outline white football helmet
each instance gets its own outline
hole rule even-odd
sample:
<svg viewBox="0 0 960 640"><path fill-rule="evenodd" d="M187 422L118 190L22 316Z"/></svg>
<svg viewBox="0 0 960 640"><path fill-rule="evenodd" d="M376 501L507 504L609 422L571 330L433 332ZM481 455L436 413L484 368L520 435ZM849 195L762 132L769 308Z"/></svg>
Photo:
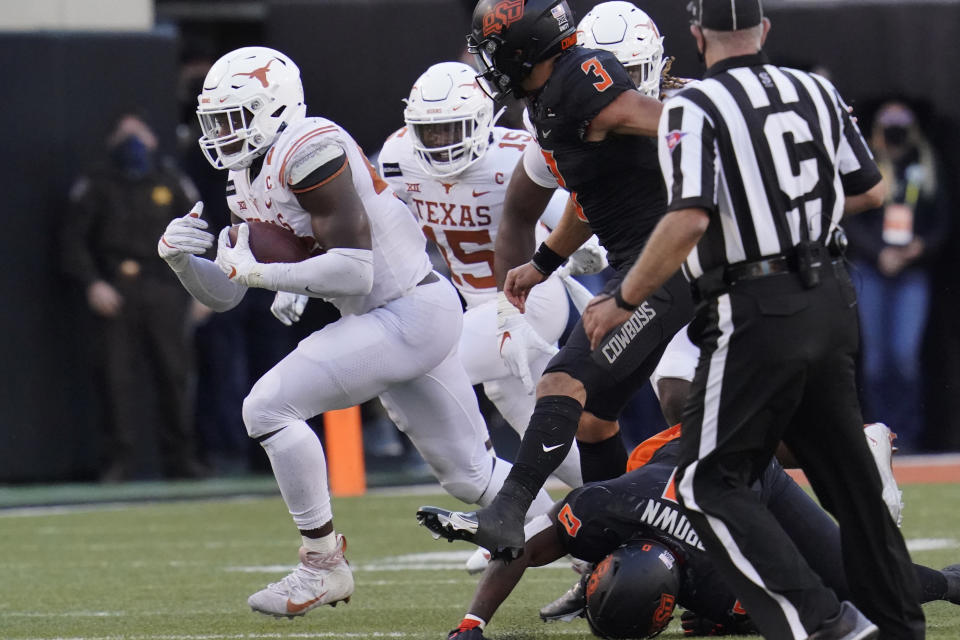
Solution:
<svg viewBox="0 0 960 640"><path fill-rule="evenodd" d="M433 65L418 78L405 102L404 118L410 132L417 160L424 171L435 177L448 177L459 173L480 159L488 148L493 127L494 109L493 102L476 83L476 71L466 64L455 62L445 62Z"/></svg>
<svg viewBox="0 0 960 640"><path fill-rule="evenodd" d="M654 98L659 98L661 73L665 63L663 44L664 40L652 19L644 12L629 2L617 0L598 4L584 16L578 26L579 44L587 48L607 50L614 54L627 70L640 92Z"/></svg>
<svg viewBox="0 0 960 640"><path fill-rule="evenodd" d="M198 102L197 111L203 134L198 143L209 161L216 169L240 169L250 166L254 159L267 151L282 130L292 122L305 116L306 110L299 69L289 57L273 49L262 47L244 47L224 55L211 68L207 74Z"/></svg>

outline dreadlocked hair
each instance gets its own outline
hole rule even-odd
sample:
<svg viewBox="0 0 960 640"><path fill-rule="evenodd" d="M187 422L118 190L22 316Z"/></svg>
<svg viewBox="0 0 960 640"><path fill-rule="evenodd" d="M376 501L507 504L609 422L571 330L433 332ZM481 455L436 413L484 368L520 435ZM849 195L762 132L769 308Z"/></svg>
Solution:
<svg viewBox="0 0 960 640"><path fill-rule="evenodd" d="M662 91L681 89L688 83L692 81L691 79L678 77L670 75L669 72L675 59L675 56L671 56L666 59L661 72L661 79L660 86Z"/></svg>

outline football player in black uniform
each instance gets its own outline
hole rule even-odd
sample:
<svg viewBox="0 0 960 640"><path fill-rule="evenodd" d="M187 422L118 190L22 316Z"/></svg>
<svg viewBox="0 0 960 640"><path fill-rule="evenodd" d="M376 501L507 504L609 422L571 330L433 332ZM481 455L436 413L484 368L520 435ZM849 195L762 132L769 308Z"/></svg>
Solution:
<svg viewBox="0 0 960 640"><path fill-rule="evenodd" d="M754 632L745 612L706 554L697 535L673 494L680 430L679 425L659 433L638 446L631 456L631 471L617 478L576 488L554 506L549 514L530 521L524 555L515 561L493 560L485 570L465 618L447 637L459 640L483 639L482 630L518 582L527 567L545 565L568 554L597 565L593 577L588 573L564 598L563 609L541 610L542 619L570 619L586 610L592 627L610 637L648 637L666 626L674 603L688 610L683 622L688 635L719 635ZM843 566L839 527L784 471L774 459L754 487L811 566L842 600L849 597ZM676 573L676 592L667 594L670 607L643 607L642 602L662 600L662 587L652 566L624 565L625 576L614 581L600 569L608 556L636 539L651 543L655 552L669 551L666 570ZM920 565L914 565L923 593L920 601L946 600L960 605L960 565L952 565L941 571ZM589 603L595 589L607 589L603 596L609 599L616 589L631 589L634 608L615 618L610 607L592 618ZM429 517L423 523L435 533L443 535L443 526L437 518ZM642 629L638 635L620 636L611 629ZM676 559L676 567L670 566L671 557Z"/></svg>
<svg viewBox="0 0 960 640"><path fill-rule="evenodd" d="M547 240L533 253L535 223L554 189L535 181L525 162L513 172L496 241L495 273L507 299L522 311L527 292L541 282L593 233L597 235L616 274L601 293L627 307L618 294L620 282L666 209L666 193L657 158L655 135L661 107L658 99L637 92L635 82L611 52L578 47L574 17L565 0L481 0L475 10L468 45L481 66L480 79L495 98L511 93L525 99L541 150L557 185L571 191L571 205ZM533 495L564 458L577 434L584 482L620 476L625 467L626 453L616 420L630 397L649 377L673 335L692 318L693 307L687 282L679 271L666 285L633 309L630 319L612 331L594 351L580 323L549 365L537 386L537 403L510 475L492 505L476 512L454 513L446 523L447 537L467 539L491 551L492 556L516 557L523 549L523 516ZM506 339L523 340L523 335L502 334L501 353Z"/></svg>

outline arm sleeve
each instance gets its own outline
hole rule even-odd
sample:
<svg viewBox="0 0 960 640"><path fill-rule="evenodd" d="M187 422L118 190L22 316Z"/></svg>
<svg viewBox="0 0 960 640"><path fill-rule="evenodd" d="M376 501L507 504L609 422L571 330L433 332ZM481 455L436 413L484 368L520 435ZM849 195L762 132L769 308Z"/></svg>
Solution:
<svg viewBox="0 0 960 640"><path fill-rule="evenodd" d="M188 260L175 263L170 265L185 288L198 301L217 312L223 312L233 308L242 300L248 287L239 284L228 278L213 261L193 255L188 255Z"/></svg>
<svg viewBox="0 0 960 640"><path fill-rule="evenodd" d="M525 171L532 181L543 188L557 188L559 185L556 177L550 169L545 159L541 148L535 140L533 140L525 146L523 154L522 160Z"/></svg>
<svg viewBox="0 0 960 640"><path fill-rule="evenodd" d="M680 96L667 101L661 116L658 129L658 154L668 196L668 211L697 207L713 212L717 210L717 178L718 172L714 125L703 111L692 102Z"/></svg>
<svg viewBox="0 0 960 640"><path fill-rule="evenodd" d="M874 161L871 153L855 121L851 116L847 105L833 86L824 78L814 75L813 77L824 87L835 103L837 117L840 119L840 134L837 152L837 165L845 195L855 195L864 193L881 181L881 174Z"/></svg>
<svg viewBox="0 0 960 640"><path fill-rule="evenodd" d="M559 189L552 196L539 220L551 231L557 227L563 215L570 194L565 190Z"/></svg>
<svg viewBox="0 0 960 640"><path fill-rule="evenodd" d="M63 271L66 276L86 286L102 277L97 266L92 250L93 237L99 201L98 194L94 183L89 177L81 177L72 186L69 196L68 214L61 224L60 231L61 262Z"/></svg>
<svg viewBox="0 0 960 640"><path fill-rule="evenodd" d="M278 291L287 291L299 294L328 299L351 296L362 296L370 293L373 286L373 251L365 249L345 248L333 248L322 254L297 263L258 263L256 272L248 275L247 280L250 285Z"/></svg>

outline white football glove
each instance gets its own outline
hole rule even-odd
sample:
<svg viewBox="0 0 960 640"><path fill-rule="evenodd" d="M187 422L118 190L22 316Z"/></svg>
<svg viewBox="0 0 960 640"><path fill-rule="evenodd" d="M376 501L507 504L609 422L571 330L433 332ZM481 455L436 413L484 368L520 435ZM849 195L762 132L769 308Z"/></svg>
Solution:
<svg viewBox="0 0 960 640"><path fill-rule="evenodd" d="M172 219L158 243L158 254L172 266L184 263L188 258L188 254L201 255L214 245L214 236L205 231L209 224L201 217L203 209L203 201L198 201L189 213L182 217Z"/></svg>
<svg viewBox="0 0 960 640"><path fill-rule="evenodd" d="M282 323L287 326L291 326L295 323L299 321L309 298L308 296L291 292L282 291L278 291L270 308L271 313Z"/></svg>
<svg viewBox="0 0 960 640"><path fill-rule="evenodd" d="M534 393L537 383L530 368L530 353L541 352L551 356L559 351L557 347L548 343L538 335L518 309L510 303L502 291L498 293L497 307L498 340L499 352L513 375L521 380L527 393Z"/></svg>
<svg viewBox="0 0 960 640"><path fill-rule="evenodd" d="M583 245L570 255L566 263L556 270L556 274L561 277L593 274L598 273L608 266L606 251L599 243L597 237L593 234Z"/></svg>
<svg viewBox="0 0 960 640"><path fill-rule="evenodd" d="M231 247L229 237L230 226L225 227L219 234L217 254L215 263L228 278L239 284L255 287L262 285L262 275L259 268L263 265L257 261L249 247L249 227L243 224L238 227L235 245Z"/></svg>

